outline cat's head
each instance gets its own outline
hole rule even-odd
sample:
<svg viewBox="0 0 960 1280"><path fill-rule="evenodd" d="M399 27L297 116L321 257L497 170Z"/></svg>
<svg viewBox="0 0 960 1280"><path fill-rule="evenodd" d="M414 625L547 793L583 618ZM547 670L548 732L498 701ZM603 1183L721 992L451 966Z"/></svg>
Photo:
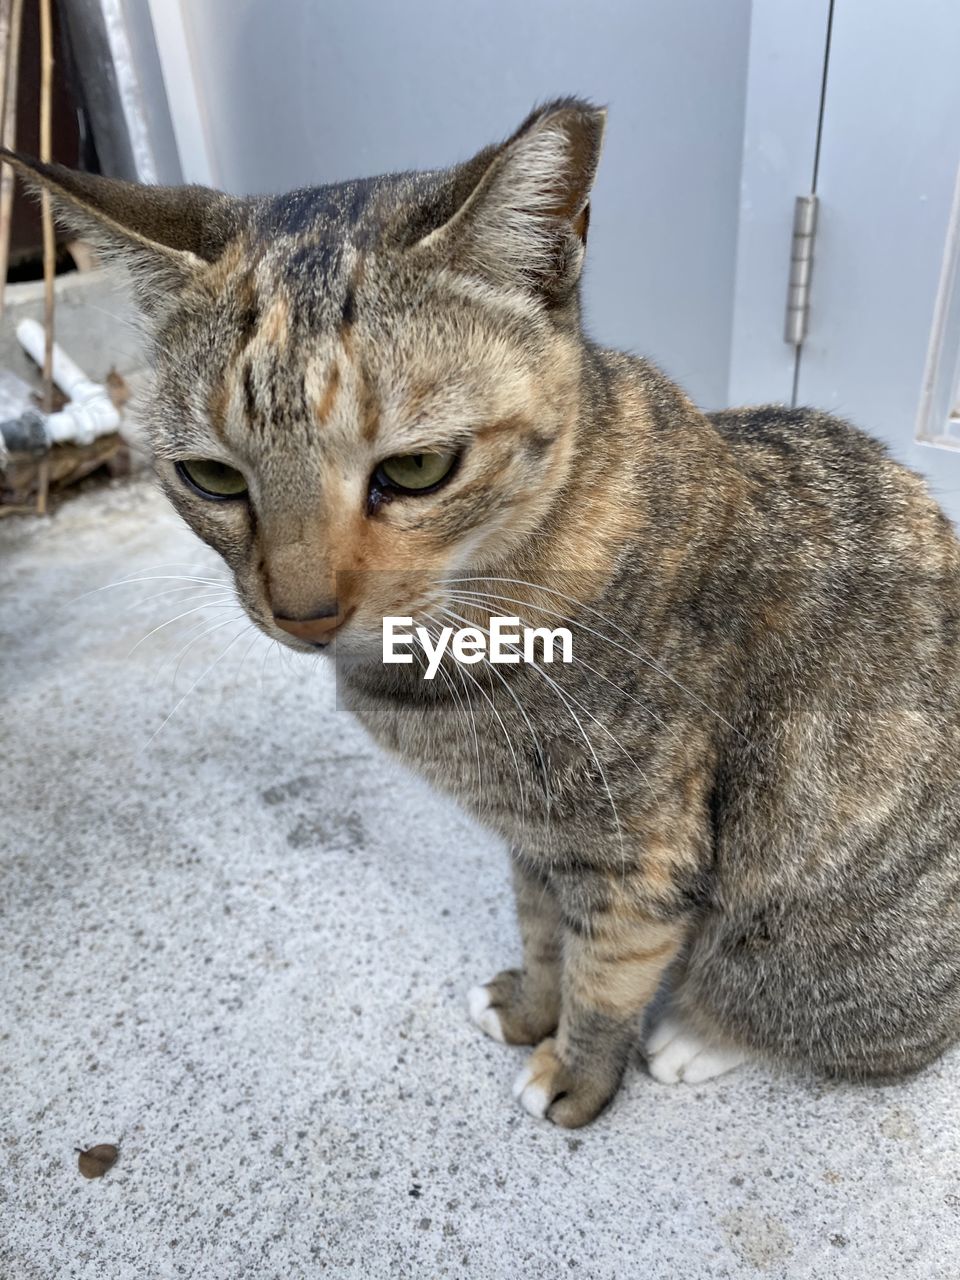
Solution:
<svg viewBox="0 0 960 1280"><path fill-rule="evenodd" d="M569 477L581 394L582 360L578 288L587 230L589 193L599 157L605 112L568 98L535 111L511 138L451 170L393 175L301 190L277 197L235 198L197 187L163 189L122 183L17 158L17 165L51 193L59 217L127 268L152 339L156 384L148 423L162 487L189 524L231 567L245 608L267 633L301 648L352 638L359 649L379 637L384 614L417 615L440 595L436 582L506 562L549 514Z"/></svg>

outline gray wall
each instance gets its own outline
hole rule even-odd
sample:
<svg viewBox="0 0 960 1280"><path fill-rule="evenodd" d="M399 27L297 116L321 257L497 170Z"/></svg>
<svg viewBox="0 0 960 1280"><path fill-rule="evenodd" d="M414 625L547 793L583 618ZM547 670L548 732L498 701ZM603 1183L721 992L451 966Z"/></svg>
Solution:
<svg viewBox="0 0 960 1280"><path fill-rule="evenodd" d="M750 0L522 0L408 0L397 4L381 0L206 0L182 5L215 182L234 192L254 192L398 169L447 165L511 131L537 100L575 91L611 106L607 144L595 195L585 292L589 328L599 340L654 357L705 406L720 407L727 396L750 10Z"/></svg>
<svg viewBox="0 0 960 1280"><path fill-rule="evenodd" d="M184 181L171 121L148 0L119 0L142 111L141 124L149 150L152 172L148 180L164 184L177 184ZM147 180L141 173L141 180Z"/></svg>

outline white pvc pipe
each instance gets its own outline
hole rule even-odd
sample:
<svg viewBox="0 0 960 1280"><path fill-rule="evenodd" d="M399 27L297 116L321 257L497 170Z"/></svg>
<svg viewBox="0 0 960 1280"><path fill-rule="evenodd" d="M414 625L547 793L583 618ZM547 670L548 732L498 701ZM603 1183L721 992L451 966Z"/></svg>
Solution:
<svg viewBox="0 0 960 1280"><path fill-rule="evenodd" d="M118 430L120 423L120 416L105 387L90 380L58 344L54 343L52 355L52 378L70 401L61 411L46 416L46 423L51 443L75 442L82 445L91 443L97 437ZM42 367L44 361L45 339L43 327L36 320L24 319L17 325L16 336L26 352Z"/></svg>

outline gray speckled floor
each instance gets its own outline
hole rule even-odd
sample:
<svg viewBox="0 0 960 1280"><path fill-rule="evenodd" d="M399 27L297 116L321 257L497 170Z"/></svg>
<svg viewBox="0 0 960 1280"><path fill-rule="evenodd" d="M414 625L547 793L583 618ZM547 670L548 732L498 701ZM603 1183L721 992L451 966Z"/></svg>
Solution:
<svg viewBox="0 0 960 1280"><path fill-rule="evenodd" d="M3 1007L0 1047L0 1275L4 1280L378 1276L798 1277L876 1280L960 1275L960 1056L956 1052L912 1084L877 1090L830 1087L752 1067L698 1089L659 1087L636 1065L614 1106L592 1127L572 1135L529 1119L509 1097L522 1052L488 1042L466 1022L463 994L517 954L504 858L497 844L380 754L336 707L325 671L242 637L212 670L206 670L241 626L231 622L189 650L174 686L174 661L198 619L224 620L215 610L185 618L129 652L136 639L189 604L179 594L134 604L179 582L131 585L72 600L76 594L165 561L215 565L143 482L74 500L49 521L0 524L0 678ZM74 1146L117 1141L122 1157L102 1181L80 1178ZM151 741L169 711L196 680L196 687Z"/></svg>

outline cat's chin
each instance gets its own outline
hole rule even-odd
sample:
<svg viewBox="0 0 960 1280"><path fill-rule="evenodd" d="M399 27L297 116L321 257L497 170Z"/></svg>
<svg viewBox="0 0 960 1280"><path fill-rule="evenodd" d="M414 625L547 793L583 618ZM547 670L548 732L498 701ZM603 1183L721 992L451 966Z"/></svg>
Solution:
<svg viewBox="0 0 960 1280"><path fill-rule="evenodd" d="M362 674L367 680L375 680L378 674L384 673L382 645L379 636L374 637L366 635L359 631L354 633L348 631L344 634L338 634L325 645L317 647L313 652L320 654L335 665L338 677L342 676L350 678L356 674Z"/></svg>
<svg viewBox="0 0 960 1280"><path fill-rule="evenodd" d="M385 664L379 651L375 652L348 650L344 647L334 656L337 685L374 698L422 703L433 703L446 692L447 686L442 680L425 681L421 666Z"/></svg>
<svg viewBox="0 0 960 1280"><path fill-rule="evenodd" d="M382 647L379 637L368 637L358 633L337 634L327 640L307 641L261 625L261 629L266 636L297 655L307 657L321 655L339 662L354 664L382 664Z"/></svg>

